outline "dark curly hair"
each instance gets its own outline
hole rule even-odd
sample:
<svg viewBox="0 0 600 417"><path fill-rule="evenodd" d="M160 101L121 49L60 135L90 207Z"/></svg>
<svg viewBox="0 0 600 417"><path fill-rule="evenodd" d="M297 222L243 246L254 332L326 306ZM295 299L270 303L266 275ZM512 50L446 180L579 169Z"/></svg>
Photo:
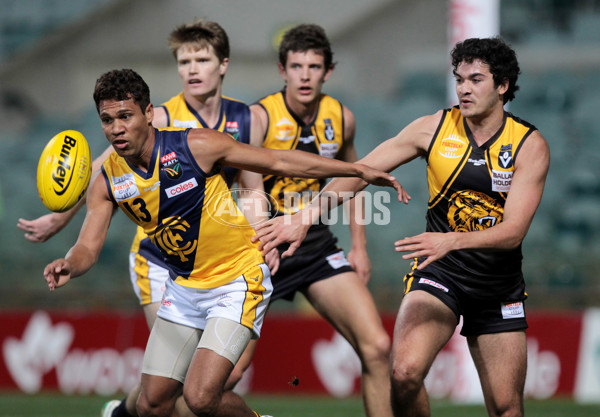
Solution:
<svg viewBox="0 0 600 417"><path fill-rule="evenodd" d="M451 53L452 61L452 66L455 72L461 62L471 63L478 59L486 63L489 67L496 87L508 80L508 88L503 97L504 103L513 100L516 92L520 87L516 85L520 69L515 51L498 36L490 38L471 38L457 43Z"/></svg>
<svg viewBox="0 0 600 417"><path fill-rule="evenodd" d="M321 55L323 55L325 68L328 69L333 65L333 54L329 40L324 30L321 26L314 24L300 24L286 31L283 36L279 48L279 61L284 68L287 62L287 56L289 51L296 52L304 52L312 50Z"/></svg>
<svg viewBox="0 0 600 417"><path fill-rule="evenodd" d="M115 69L102 74L97 80L95 86L93 96L97 111L99 111L99 103L103 100L116 100L118 101L132 99L140 106L143 114L150 103L150 92L148 86L141 76L131 69L123 69L119 70Z"/></svg>

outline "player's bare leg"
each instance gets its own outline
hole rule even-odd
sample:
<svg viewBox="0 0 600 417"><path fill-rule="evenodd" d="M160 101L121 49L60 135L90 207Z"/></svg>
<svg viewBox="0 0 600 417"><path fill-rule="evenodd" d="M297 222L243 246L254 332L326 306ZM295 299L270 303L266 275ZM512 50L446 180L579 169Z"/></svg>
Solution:
<svg viewBox="0 0 600 417"><path fill-rule="evenodd" d="M365 410L368 417L387 417L392 415L390 399L390 382L389 367L390 337L382 326L381 319L368 288L362 283L354 272L348 272L311 284L305 294L308 300L322 316L330 322L341 335L345 337L357 353L361 361L362 367L362 387Z"/></svg>
<svg viewBox="0 0 600 417"><path fill-rule="evenodd" d="M457 317L442 301L423 291L415 291L407 294L403 298L395 324L391 357L392 403L395 417L405 416L418 417L425 417L430 415L430 409L427 395L424 384L424 380L435 358L439 352L452 336L458 323Z"/></svg>
<svg viewBox="0 0 600 417"><path fill-rule="evenodd" d="M468 337L469 348L479 375L489 416L516 417L523 417L524 409L523 399L527 365L526 338L525 331L515 331Z"/></svg>
<svg viewBox="0 0 600 417"><path fill-rule="evenodd" d="M234 365L226 358L208 349L200 348L196 352L190 365L184 386L184 398L189 408L198 415L208 415L218 417L256 417L255 413L250 409L241 397L230 390L225 392L223 388Z"/></svg>

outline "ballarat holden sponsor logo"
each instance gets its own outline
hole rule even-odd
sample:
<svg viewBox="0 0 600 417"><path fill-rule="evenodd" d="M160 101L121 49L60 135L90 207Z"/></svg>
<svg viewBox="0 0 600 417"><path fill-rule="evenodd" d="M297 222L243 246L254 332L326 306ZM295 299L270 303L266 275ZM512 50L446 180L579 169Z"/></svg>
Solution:
<svg viewBox="0 0 600 417"><path fill-rule="evenodd" d="M211 218L221 224L233 227L238 227L243 228L256 226L268 220L271 212L278 212L278 204L266 193L252 189L247 189L241 188L239 189L225 191L214 196L207 201L205 206L208 214ZM251 223L246 221L243 213L247 208L249 212L254 212L259 220L257 220Z"/></svg>
<svg viewBox="0 0 600 417"><path fill-rule="evenodd" d="M446 158L450 158L452 159L459 158L463 156L467 147L467 142L463 139L456 135L450 135L449 137L442 139L441 144L438 150L439 154Z"/></svg>

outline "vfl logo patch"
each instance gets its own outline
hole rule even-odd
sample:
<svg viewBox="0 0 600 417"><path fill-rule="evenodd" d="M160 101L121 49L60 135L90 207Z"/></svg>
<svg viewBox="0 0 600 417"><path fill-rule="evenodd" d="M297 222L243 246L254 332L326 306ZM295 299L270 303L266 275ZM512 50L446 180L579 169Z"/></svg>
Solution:
<svg viewBox="0 0 600 417"><path fill-rule="evenodd" d="M441 290L444 292L448 293L449 291L449 289L443 285L439 283L429 279L425 278L420 278L419 283L422 284L429 285L436 288Z"/></svg>
<svg viewBox="0 0 600 417"><path fill-rule="evenodd" d="M325 127L325 136L326 140L331 141L335 138L335 133L332 124L331 119L327 118L328 119L324 119Z"/></svg>
<svg viewBox="0 0 600 417"><path fill-rule="evenodd" d="M467 147L467 142L459 137L459 136L454 134L446 138L442 139L438 151L439 154L446 158L454 159L459 158L463 156Z"/></svg>
<svg viewBox="0 0 600 417"><path fill-rule="evenodd" d="M500 152L498 159L499 166L506 169L512 167L513 163L512 156L512 144L502 146Z"/></svg>
<svg viewBox="0 0 600 417"><path fill-rule="evenodd" d="M166 174L169 179L175 180L181 177L183 171L180 163L178 160L175 152L169 152L171 153L161 156L160 161L162 166L161 168Z"/></svg>

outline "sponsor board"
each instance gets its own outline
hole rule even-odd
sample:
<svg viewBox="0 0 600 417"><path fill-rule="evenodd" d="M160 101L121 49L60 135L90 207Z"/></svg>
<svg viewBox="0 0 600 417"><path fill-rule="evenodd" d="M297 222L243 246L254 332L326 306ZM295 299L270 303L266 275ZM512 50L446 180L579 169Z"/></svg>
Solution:
<svg viewBox="0 0 600 417"><path fill-rule="evenodd" d="M67 394L87 394L112 395L130 390L139 379L141 364L148 332L142 311L131 313L31 312L0 313L3 325L0 331L2 358L0 365L0 390L19 390L31 394L41 391L57 391ZM242 393L303 393L326 394L342 397L360 394L361 365L353 349L328 323L319 317L278 315L272 313L267 315L251 368L235 391ZM528 357L528 370L525 390L527 398L543 399L555 396L573 396L579 400L600 402L600 331L600 309L585 313L573 312L548 313L538 312L527 314L530 327L527 331ZM464 338L459 335L460 325L448 344L436 358L426 382L430 397L464 403L478 403L483 401L479 381ZM385 329L392 335L395 315L382 316Z"/></svg>

